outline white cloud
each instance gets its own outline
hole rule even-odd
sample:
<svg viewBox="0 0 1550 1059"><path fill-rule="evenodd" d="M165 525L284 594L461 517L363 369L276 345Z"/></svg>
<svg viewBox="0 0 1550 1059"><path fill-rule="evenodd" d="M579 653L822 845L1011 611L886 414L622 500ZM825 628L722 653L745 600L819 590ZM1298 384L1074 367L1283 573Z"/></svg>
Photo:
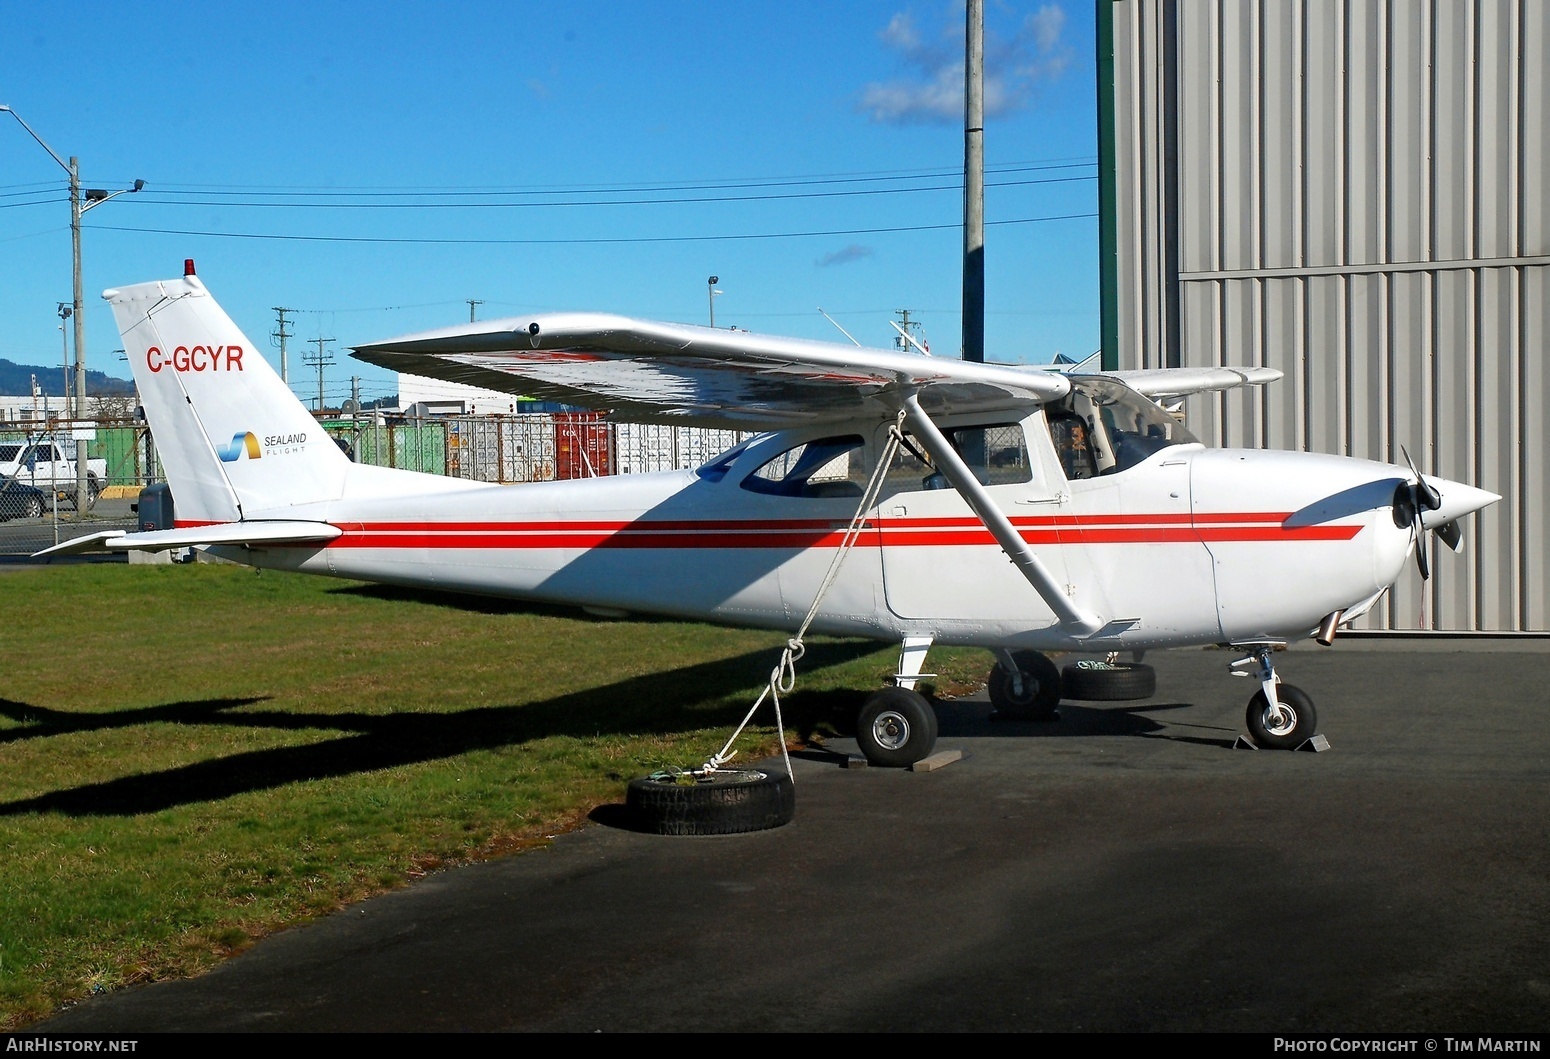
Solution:
<svg viewBox="0 0 1550 1059"><path fill-rule="evenodd" d="M861 92L856 107L874 121L891 124L943 124L961 122L964 110L964 57L962 7L956 3L933 42L926 41L909 12L896 13L878 36L886 47L896 53L907 74L895 80L868 84ZM1011 39L1003 38L987 26L985 37L984 109L987 120L1015 111L1028 104L1037 82L1058 78L1070 63L1070 51L1062 39L1066 15L1059 5L1048 2L1024 19Z"/></svg>

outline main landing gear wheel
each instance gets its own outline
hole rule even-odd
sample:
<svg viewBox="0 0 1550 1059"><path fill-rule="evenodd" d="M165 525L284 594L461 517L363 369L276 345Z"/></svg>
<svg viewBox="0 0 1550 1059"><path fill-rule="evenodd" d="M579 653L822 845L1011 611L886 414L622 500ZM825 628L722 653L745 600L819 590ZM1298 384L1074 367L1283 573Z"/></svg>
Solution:
<svg viewBox="0 0 1550 1059"><path fill-rule="evenodd" d="M745 769L713 772L705 775L657 773L629 781L625 803L635 828L650 833L679 836L728 835L775 828L790 822L795 812L794 786L788 774Z"/></svg>
<svg viewBox="0 0 1550 1059"><path fill-rule="evenodd" d="M94 508L100 493L100 486L95 474L88 474L87 487L84 505L82 504L80 496L74 493L71 494L71 502L76 510L83 513Z"/></svg>
<svg viewBox="0 0 1550 1059"><path fill-rule="evenodd" d="M1045 655L1032 651L1019 651L1012 656L1021 675L1020 687L1002 661L998 661L991 670L988 680L988 690L993 709L992 719L1044 721L1056 719L1056 709L1062 697L1062 677L1059 669Z"/></svg>
<svg viewBox="0 0 1550 1059"><path fill-rule="evenodd" d="M899 687L889 687L876 692L866 700L858 716L856 736L859 748L869 764L882 767L906 768L927 757L933 750L938 734L937 718L934 710L924 697L915 691Z"/></svg>
<svg viewBox="0 0 1550 1059"><path fill-rule="evenodd" d="M1246 713L1246 723L1252 740L1257 746L1267 749L1295 749L1316 734L1317 726L1316 711L1310 698L1298 688L1283 683L1277 685L1278 706L1271 708L1262 689L1250 700Z"/></svg>
<svg viewBox="0 0 1550 1059"><path fill-rule="evenodd" d="M1098 661L1082 661L1066 665L1062 670L1062 691L1066 698L1089 701L1114 701L1150 698L1156 691L1156 676L1154 668L1148 664Z"/></svg>

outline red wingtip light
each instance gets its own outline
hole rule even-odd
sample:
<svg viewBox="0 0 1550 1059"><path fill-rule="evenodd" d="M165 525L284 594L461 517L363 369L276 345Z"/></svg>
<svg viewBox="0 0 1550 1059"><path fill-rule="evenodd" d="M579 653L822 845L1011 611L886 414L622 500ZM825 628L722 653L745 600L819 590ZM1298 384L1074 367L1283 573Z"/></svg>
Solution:
<svg viewBox="0 0 1550 1059"><path fill-rule="evenodd" d="M196 276L194 259L190 258L184 260L184 277Z"/></svg>

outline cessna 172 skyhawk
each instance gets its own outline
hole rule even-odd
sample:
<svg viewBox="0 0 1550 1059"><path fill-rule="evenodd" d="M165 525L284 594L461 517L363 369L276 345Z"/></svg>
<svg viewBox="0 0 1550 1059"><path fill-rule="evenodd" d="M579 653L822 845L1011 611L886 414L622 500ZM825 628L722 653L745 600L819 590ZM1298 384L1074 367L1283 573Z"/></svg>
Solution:
<svg viewBox="0 0 1550 1059"><path fill-rule="evenodd" d="M902 767L928 755L937 736L933 709L913 688L931 643L984 646L999 658L989 680L993 702L1004 715L1047 719L1061 696L1060 672L1040 651L1115 652L1222 643L1241 646L1259 684L1246 720L1256 745L1291 749L1315 733L1315 710L1305 694L1280 682L1270 655L1277 644L1316 635L1327 642L1338 625L1365 613L1394 582L1425 529L1456 545L1459 519L1500 498L1473 487L1370 461L1301 452L1207 449L1152 399L1275 380L1273 369L1167 370L1076 375L578 312L483 322L359 346L355 356L384 367L603 409L624 420L765 430L697 469L508 487L350 463L212 298L187 262L184 278L107 290L176 503L176 529L89 537L48 550L201 548L252 565L380 582L792 630L813 604L812 629L901 643L900 674L861 709L857 739L871 762ZM850 549L829 580L832 559L854 525Z"/></svg>

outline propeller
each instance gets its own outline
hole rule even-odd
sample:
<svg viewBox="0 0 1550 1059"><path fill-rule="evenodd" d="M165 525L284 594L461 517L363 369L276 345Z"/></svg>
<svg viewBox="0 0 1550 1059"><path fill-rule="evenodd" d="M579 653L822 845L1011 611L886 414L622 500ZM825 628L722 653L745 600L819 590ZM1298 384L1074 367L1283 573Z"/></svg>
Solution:
<svg viewBox="0 0 1550 1059"><path fill-rule="evenodd" d="M1411 525L1415 531L1417 565L1423 581L1428 580L1430 575L1423 518L1424 512L1440 509L1442 501L1440 493L1422 477L1404 446L1400 446L1413 477L1413 481L1401 483L1396 492L1394 502L1395 521L1399 525ZM1456 549L1462 534L1455 520L1438 529L1438 535L1452 548Z"/></svg>

